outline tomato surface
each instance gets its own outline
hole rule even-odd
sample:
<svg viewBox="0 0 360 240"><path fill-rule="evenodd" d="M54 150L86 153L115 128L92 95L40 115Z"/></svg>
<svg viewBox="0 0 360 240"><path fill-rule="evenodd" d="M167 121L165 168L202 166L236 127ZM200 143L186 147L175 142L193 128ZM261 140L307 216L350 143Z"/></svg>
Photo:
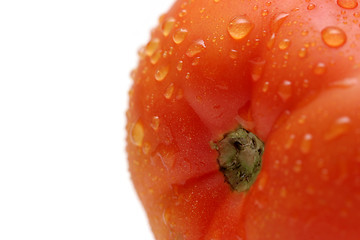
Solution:
<svg viewBox="0 0 360 240"><path fill-rule="evenodd" d="M147 213L154 236L159 240L247 240L360 239L360 120L360 8L355 0L178 0L167 13L160 17L158 26L152 31L150 42L139 51L140 62L137 69L132 72L133 84L129 96L127 151L131 176L139 197ZM254 184L247 191L235 191L226 180L219 166L219 153L213 145L240 126L264 141L265 146L262 158L262 168Z"/></svg>

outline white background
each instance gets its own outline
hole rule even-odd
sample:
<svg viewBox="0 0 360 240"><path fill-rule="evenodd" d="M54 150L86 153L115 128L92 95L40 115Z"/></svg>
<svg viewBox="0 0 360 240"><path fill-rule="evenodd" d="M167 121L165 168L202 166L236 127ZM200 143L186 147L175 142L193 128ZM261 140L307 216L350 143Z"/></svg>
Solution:
<svg viewBox="0 0 360 240"><path fill-rule="evenodd" d="M145 215L131 184L125 153L125 113L127 105L127 94L130 84L129 72L136 66L138 48L149 40L150 29L156 25L158 17L169 8L173 0L14 0L0 0L0 239L72 240L93 239L110 240L114 239L135 240L153 240Z"/></svg>

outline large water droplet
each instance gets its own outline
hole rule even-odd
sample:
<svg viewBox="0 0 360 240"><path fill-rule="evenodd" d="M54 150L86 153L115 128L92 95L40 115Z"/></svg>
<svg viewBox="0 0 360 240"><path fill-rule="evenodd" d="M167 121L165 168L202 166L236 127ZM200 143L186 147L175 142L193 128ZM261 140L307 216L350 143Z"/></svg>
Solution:
<svg viewBox="0 0 360 240"><path fill-rule="evenodd" d="M172 97L174 90L174 85L172 82L167 88L164 94L164 95L166 99L170 99Z"/></svg>
<svg viewBox="0 0 360 240"><path fill-rule="evenodd" d="M357 0L337 0L337 4L341 7L347 9L353 9L357 7L358 5L358 4Z"/></svg>
<svg viewBox="0 0 360 240"><path fill-rule="evenodd" d="M201 52L206 48L205 44L203 40L199 40L191 44L186 52L186 55L189 57L193 57Z"/></svg>
<svg viewBox="0 0 360 240"><path fill-rule="evenodd" d="M271 27L271 31L275 33L278 32L279 29L289 15L288 13L281 13L277 15L276 15L273 21L272 22Z"/></svg>
<svg viewBox="0 0 360 240"><path fill-rule="evenodd" d="M242 15L244 16L239 16L232 19L229 24L228 27L228 31L230 35L233 39L239 40L244 38L249 35L249 34L254 27L254 25L249 19L246 15Z"/></svg>
<svg viewBox="0 0 360 240"><path fill-rule="evenodd" d="M275 37L276 37L275 33L273 33L267 43L267 47L270 51L274 46L275 42Z"/></svg>
<svg viewBox="0 0 360 240"><path fill-rule="evenodd" d="M173 41L177 44L178 44L182 43L185 39L188 33L188 30L183 28L176 30L173 36Z"/></svg>
<svg viewBox="0 0 360 240"><path fill-rule="evenodd" d="M163 66L159 66L155 73L155 79L158 81L162 81L167 75L169 71L169 65L161 65Z"/></svg>
<svg viewBox="0 0 360 240"><path fill-rule="evenodd" d="M142 144L144 136L144 131L142 123L139 120L132 128L130 138L131 136L131 139L132 143L139 147L143 145Z"/></svg>
<svg viewBox="0 0 360 240"><path fill-rule="evenodd" d="M291 42L289 39L284 39L281 41L280 42L278 46L280 50L284 50L286 49L290 46Z"/></svg>
<svg viewBox="0 0 360 240"><path fill-rule="evenodd" d="M150 58L150 61L152 64L156 64L159 60L162 54L162 51L161 50L157 50Z"/></svg>
<svg viewBox="0 0 360 240"><path fill-rule="evenodd" d="M175 19L171 17L172 18L167 19L162 25L162 31L164 36L167 37L173 28L175 24L176 20Z"/></svg>
<svg viewBox="0 0 360 240"><path fill-rule="evenodd" d="M347 37L344 31L338 27L330 26L331 27L327 27L321 31L321 33L322 39L327 46L334 48L340 47L344 45L347 39Z"/></svg>
<svg viewBox="0 0 360 240"><path fill-rule="evenodd" d="M325 140L331 140L335 139L340 136L346 133L350 128L351 119L347 116L343 116L343 117L338 118L330 127L325 134L324 137Z"/></svg>
<svg viewBox="0 0 360 240"><path fill-rule="evenodd" d="M319 76L325 74L327 68L325 64L321 62L320 62L318 63L317 63L313 69L314 74Z"/></svg>
<svg viewBox="0 0 360 240"><path fill-rule="evenodd" d="M291 97L292 93L292 83L290 81L286 80L280 84L278 91L278 94L280 97L284 102L288 100Z"/></svg>
<svg viewBox="0 0 360 240"><path fill-rule="evenodd" d="M145 50L145 54L148 56L152 56L159 47L160 45L160 39L156 38L153 39L146 45Z"/></svg>

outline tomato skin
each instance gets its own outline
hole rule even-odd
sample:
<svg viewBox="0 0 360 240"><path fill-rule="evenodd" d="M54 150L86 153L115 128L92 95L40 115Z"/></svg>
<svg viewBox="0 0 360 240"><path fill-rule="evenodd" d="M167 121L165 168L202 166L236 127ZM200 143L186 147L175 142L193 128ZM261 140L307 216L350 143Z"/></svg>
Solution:
<svg viewBox="0 0 360 240"><path fill-rule="evenodd" d="M357 43L360 35L359 22L360 8L346 9L333 1L305 1L301 0L281 1L223 0L217 1L191 0L177 2L160 20L159 27L153 30L151 40L140 54L139 66L133 73L134 84L130 92L127 132L129 167L135 187L148 215L150 223L156 239L214 240L321 239L359 239L360 229L356 226L360 219L360 106L359 66L360 48ZM257 180L248 192L239 193L233 192L225 181L217 163L217 153L209 143L219 141L225 133L235 129L240 125L256 134L265 142L262 170ZM250 29L242 39L234 39L228 26L235 16L249 22ZM323 32L330 27L339 34L335 38L327 39ZM175 34L180 31L186 32L181 36Z"/></svg>

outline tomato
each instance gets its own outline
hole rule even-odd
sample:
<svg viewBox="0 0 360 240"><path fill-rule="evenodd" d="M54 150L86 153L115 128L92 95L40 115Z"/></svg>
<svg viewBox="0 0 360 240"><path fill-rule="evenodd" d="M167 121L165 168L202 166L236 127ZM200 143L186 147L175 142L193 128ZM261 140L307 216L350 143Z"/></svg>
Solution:
<svg viewBox="0 0 360 240"><path fill-rule="evenodd" d="M137 69L132 72L133 84L129 96L127 151L131 176L139 197L147 213L151 227L156 239L209 240L348 239L360 239L360 107L360 8L356 0L179 0L159 20L159 26L153 29L150 42L139 51L140 61ZM246 159L234 162L235 156L246 155ZM241 143L239 131L245 134ZM245 170L234 169L240 164ZM250 145L259 147L250 151ZM261 162L251 162L258 157Z"/></svg>

